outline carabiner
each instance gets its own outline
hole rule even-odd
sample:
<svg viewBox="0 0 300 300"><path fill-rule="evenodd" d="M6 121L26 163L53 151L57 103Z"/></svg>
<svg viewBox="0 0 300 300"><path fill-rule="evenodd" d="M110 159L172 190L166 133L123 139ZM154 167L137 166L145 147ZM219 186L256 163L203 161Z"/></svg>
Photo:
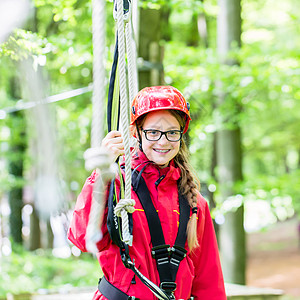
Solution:
<svg viewBox="0 0 300 300"><path fill-rule="evenodd" d="M129 255L129 248L127 244L125 243L123 243L123 247L121 248L120 249L121 259L123 263L126 268L133 269L135 265L134 262L134 260L132 261Z"/></svg>

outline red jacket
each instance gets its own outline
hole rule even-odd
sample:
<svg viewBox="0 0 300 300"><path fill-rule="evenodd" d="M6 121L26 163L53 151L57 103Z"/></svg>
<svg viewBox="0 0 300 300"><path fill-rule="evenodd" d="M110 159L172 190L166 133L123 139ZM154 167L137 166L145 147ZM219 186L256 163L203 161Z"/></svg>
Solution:
<svg viewBox="0 0 300 300"><path fill-rule="evenodd" d="M195 300L225 300L226 298L216 239L208 205L204 198L199 193L198 200L198 237L199 247L190 252L186 242L187 255L180 264L176 279L177 287L175 294L176 299L187 299L192 295ZM179 210L177 181L180 176L180 169L174 166L173 160L168 168L161 169L150 163L142 173L149 190L151 198L160 218L166 244L173 245L177 236L179 217ZM106 225L107 210L105 211L102 228L103 238L97 245L99 252L97 256L103 272L108 281L129 295L144 300L152 300L156 299L149 289L136 277L135 283L131 283L134 276L133 271L125 267L121 260L119 248L112 243ZM156 265L156 261L151 257L151 240L147 220L141 204L136 194L132 190L132 198L136 201L135 210L133 214L133 243L129 251L130 256L141 273L153 282L159 286L159 276ZM77 201L68 234L69 240L81 250L86 252L85 238L91 204L91 195L96 175L95 171L87 180ZM140 171L147 159L143 152L133 158L132 167ZM93 299L107 299L97 290ZM166 175L156 188L155 183L162 175Z"/></svg>

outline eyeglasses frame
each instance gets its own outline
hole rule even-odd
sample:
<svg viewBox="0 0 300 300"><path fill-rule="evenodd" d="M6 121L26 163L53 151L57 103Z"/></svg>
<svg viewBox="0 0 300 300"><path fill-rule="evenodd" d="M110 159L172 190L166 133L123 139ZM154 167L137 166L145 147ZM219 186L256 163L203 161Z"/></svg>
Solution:
<svg viewBox="0 0 300 300"><path fill-rule="evenodd" d="M177 142L181 140L183 135L183 131L181 130L173 130L163 131L156 129L145 129L141 128L141 131L145 134L145 138L149 141L157 141L161 139L164 134L166 138L169 142ZM169 132L173 132L175 131L180 133L180 138L177 140L176 141L170 140L169 139L167 136L168 131ZM150 131L156 131L160 132L160 135L158 139L152 140L147 137L147 132L149 132Z"/></svg>

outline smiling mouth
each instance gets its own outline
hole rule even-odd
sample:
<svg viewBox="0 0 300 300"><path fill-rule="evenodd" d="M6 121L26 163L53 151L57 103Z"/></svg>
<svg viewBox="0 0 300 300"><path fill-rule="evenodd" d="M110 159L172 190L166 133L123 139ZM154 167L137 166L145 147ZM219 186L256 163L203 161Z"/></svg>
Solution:
<svg viewBox="0 0 300 300"><path fill-rule="evenodd" d="M170 151L171 150L165 149L167 150L159 149L152 149L156 152L161 153L166 153Z"/></svg>

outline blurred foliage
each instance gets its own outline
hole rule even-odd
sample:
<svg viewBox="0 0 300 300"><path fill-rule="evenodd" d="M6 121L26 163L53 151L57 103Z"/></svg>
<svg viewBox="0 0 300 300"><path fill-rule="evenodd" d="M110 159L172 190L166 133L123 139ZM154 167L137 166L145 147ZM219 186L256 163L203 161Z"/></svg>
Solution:
<svg viewBox="0 0 300 300"><path fill-rule="evenodd" d="M289 188L289 184L299 166L299 94L300 69L298 29L299 11L294 0L275 4L271 1L243 1L243 47L232 51L231 58L239 62L239 66L220 65L215 47L216 21L218 7L216 1L153 1L140 1L141 6L146 5L156 9L163 5L167 5L171 8L170 23L172 38L170 42L162 42L165 47L165 79L167 84L172 84L182 90L191 103L192 122L190 131L192 159L202 181L212 181L210 170L212 147L212 137L220 125L220 118L228 118L233 121L225 125L230 129L236 121L241 125L243 132L245 194L251 191L249 187L269 189L269 177L281 178L280 192L291 196L296 207L298 207L297 185ZM26 26L36 31L18 30L1 46L0 56L1 62L1 73L0 92L3 98L2 107L13 106L17 100L12 98L8 87L18 71L16 63L30 54L34 59L34 63L43 67L48 72L44 79L49 82L49 95L76 88L86 86L92 82L92 64L91 1L54 1L36 0L34 13ZM89 139L91 112L91 92L56 104L57 122L61 159L67 167L63 174L68 186L80 188L83 178L88 175L83 166L83 152L89 145ZM185 40L193 15L191 8L196 9L198 13L205 13L208 25L209 47L188 47ZM115 37L115 23L112 17L112 3L107 0L106 31L106 40L107 75L110 69ZM5 154L7 135L12 126L7 119L1 121L1 143ZM216 110L215 105L218 95L225 90L226 100L223 106ZM217 85L218 80L222 82L222 86Z"/></svg>
<svg viewBox="0 0 300 300"><path fill-rule="evenodd" d="M165 49L164 66L166 84L172 84L184 93L191 105L192 122L189 130L191 159L201 181L218 186L211 174L212 148L213 135L221 126L220 118L227 118L233 121L226 123L226 128L231 128L237 123L241 125L243 138L243 166L244 182L236 184L240 195L233 200L251 201L260 200L268 202L275 216L280 220L296 211L300 215L300 170L300 91L300 53L299 27L300 9L297 0L280 1L266 0L253 1L243 0L243 24L242 45L240 49L234 47L230 58L239 64L231 66L220 64L216 50L216 19L218 8L216 0L200 1L196 0L180 1L153 0L140 2L141 6L157 9L166 4L171 10L170 20L171 40L161 42ZM92 14L91 1L85 0L35 0L35 9L25 28L16 30L0 48L0 86L1 108L17 106L20 98L18 90L19 62L31 56L35 67L39 66L44 68L44 79L48 84L47 95L52 95L73 89L88 86L92 81ZM1 283L0 293L24 286L31 290L41 287L49 288L69 282L73 284L94 285L95 276L84 276L83 272L94 272L90 260L66 260L54 259L51 253L29 253L22 251L2 258L1 271L5 275ZM62 178L74 201L88 173L84 168L83 152L90 146L91 92L50 105L55 106ZM7 161L13 159L8 143L15 126L9 115L0 120L0 146L4 160L0 160L0 198L13 186L22 184L10 175L7 168ZM187 37L195 13L205 13L208 29L208 48L187 46ZM113 53L115 36L115 22L112 16L113 3L106 0L106 71L109 76ZM220 93L225 93L226 100L221 108L215 108ZM27 156L26 167L30 172L31 160ZM27 131L27 139L31 138L32 132ZM79 266L82 271L76 274ZM68 207L73 207L73 201Z"/></svg>
<svg viewBox="0 0 300 300"><path fill-rule="evenodd" d="M46 39L41 37L36 33L34 33L20 29L16 29L13 34L9 36L8 40L1 45L0 46L0 57L7 56L14 61L17 61L28 58L29 55L33 56L42 55L45 49Z"/></svg>
<svg viewBox="0 0 300 300"><path fill-rule="evenodd" d="M237 122L242 126L243 134L245 193L249 192L250 187L269 189L269 177L276 177L281 183L280 193L291 195L296 209L299 202L296 186L288 187L299 165L299 92L300 70L298 24L300 12L294 0L274 4L272 1L243 1L243 47L232 51L231 58L239 62L239 65L230 66L219 63L215 47L216 21L218 7L216 1L140 1L141 6L146 5L157 9L162 5L167 5L171 8L170 23L172 38L170 42L162 42L165 47L165 79L167 84L172 84L182 90L191 103L191 111L193 119L190 130L192 159L202 181L211 181L210 169L212 149L212 135L220 127L220 118L228 118L233 121L226 123L227 128L231 128ZM0 85L1 107L16 105L16 99L12 98L10 88L12 79L17 76L19 66L15 63L30 55L34 58L34 63L43 67L46 71L45 79L49 84L49 95L76 88L86 86L92 82L92 64L91 1L85 0L52 1L36 0L34 13L26 26L32 30L16 30L1 47L0 55L1 80ZM68 186L77 187L78 191L87 172L84 170L82 154L89 145L89 139L91 112L91 92L56 104L56 109L61 161L65 164L64 179ZM186 46L187 31L191 23L194 12L191 8L196 9L198 13L205 13L208 24L209 36L209 48ZM106 33L106 40L107 75L110 69L115 37L115 23L112 17L112 3L107 0ZM7 119L1 121L1 142L3 153L8 155L6 144L12 126ZM225 91L226 100L221 108L215 109L215 104L220 93ZM216 82L222 81L221 88Z"/></svg>
<svg viewBox="0 0 300 300"><path fill-rule="evenodd" d="M295 211L300 215L299 179L300 155L300 51L299 27L300 11L298 0L276 1L270 0L242 1L243 32L241 49L233 48L230 59L237 61L239 65L229 66L220 64L216 50L216 20L218 9L217 0L191 0L187 1L171 0L140 1L140 6L157 9L166 4L171 10L169 21L171 41L160 41L164 49L164 68L166 84L172 84L182 91L191 104L192 121L189 129L191 159L201 181L214 186L218 196L218 187L211 174L212 148L213 135L220 127L220 118L229 118L233 122L227 122L226 127L230 129L238 122L242 128L243 168L244 182L236 184L239 195L232 200L233 207L239 201L266 201L276 217L281 220ZM19 62L29 56L33 57L34 67L41 66L44 70L44 79L48 84L47 96L87 86L92 82L92 9L90 0L35 0L35 9L24 28L16 30L0 48L0 109L18 106L20 97L18 91ZM88 173L84 168L83 152L90 146L91 92L52 104L55 108L58 137L59 158L61 166L61 175L73 200L68 207L73 208L76 196L79 192ZM1 282L1 292L24 286L32 291L41 286L46 288L68 282L74 284L93 285L98 275L89 276L76 272L79 266L82 271L89 270L89 260L66 260L54 259L51 253L40 255L20 251L8 257L1 257L1 274L7 274ZM9 148L9 141L15 126L9 115L0 120L0 145L2 158L0 162L0 198L13 186L21 183L8 173L7 161L14 157ZM186 46L194 13L205 13L208 31L208 48ZM111 66L115 36L115 22L112 16L113 1L106 1L106 72L108 77ZM216 109L216 102L220 93L225 93L226 99L223 106ZM26 168L29 173L32 159L26 153ZM79 277L75 277L61 278L69 273ZM65 274L58 274L62 268L66 268ZM27 131L27 139L31 138L32 132ZM220 206L220 211L228 209ZM84 282L90 279L94 282Z"/></svg>
<svg viewBox="0 0 300 300"><path fill-rule="evenodd" d="M30 253L20 247L8 256L4 256L0 257L1 266L0 297L5 297L7 293L17 294L26 293L32 293L37 292L41 288L55 291L63 288L68 289L72 287L85 287L94 286L96 291L97 283L97 278L101 277L102 273L97 261L91 254L83 254L78 258L58 258L54 257L51 251L39 249Z"/></svg>

